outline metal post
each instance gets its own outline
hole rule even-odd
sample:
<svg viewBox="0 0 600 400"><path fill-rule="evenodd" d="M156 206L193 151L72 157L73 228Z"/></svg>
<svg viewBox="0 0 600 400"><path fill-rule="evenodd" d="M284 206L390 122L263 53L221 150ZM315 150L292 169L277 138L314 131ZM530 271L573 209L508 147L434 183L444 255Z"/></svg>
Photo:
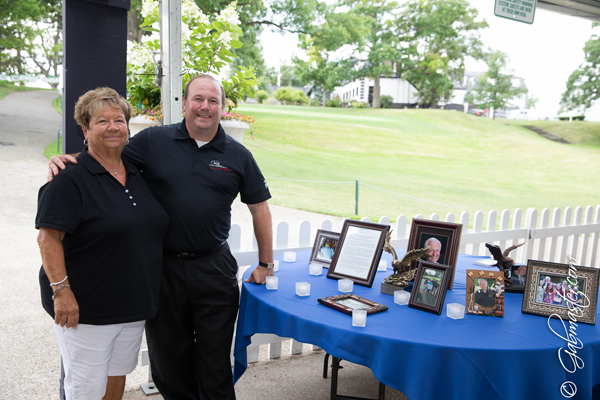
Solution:
<svg viewBox="0 0 600 400"><path fill-rule="evenodd" d="M60 132L61 132L59 128L57 135L57 153L60 154L61 154L60 137Z"/></svg>
<svg viewBox="0 0 600 400"><path fill-rule="evenodd" d="M358 215L358 211L359 197L359 180L356 180L355 195L355 215L359 216Z"/></svg>
<svg viewBox="0 0 600 400"><path fill-rule="evenodd" d="M182 60L181 25L182 16L181 7L181 0L162 0L160 4L161 44L162 52L161 61L163 78L161 89L161 97L163 108L163 124L166 125L181 121L182 105L182 70L181 66Z"/></svg>

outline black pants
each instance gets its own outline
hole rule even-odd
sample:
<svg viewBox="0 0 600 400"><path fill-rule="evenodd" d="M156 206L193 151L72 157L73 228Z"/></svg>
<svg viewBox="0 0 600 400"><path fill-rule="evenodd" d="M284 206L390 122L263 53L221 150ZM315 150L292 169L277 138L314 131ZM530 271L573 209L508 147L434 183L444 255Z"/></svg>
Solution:
<svg viewBox="0 0 600 400"><path fill-rule="evenodd" d="M204 256L192 259L182 259L165 255L164 258L159 310L156 318L146 321L146 332L153 379L162 396L167 400L235 400L230 357L235 322L239 306L239 289L236 277L237 264L226 243L217 250Z"/></svg>

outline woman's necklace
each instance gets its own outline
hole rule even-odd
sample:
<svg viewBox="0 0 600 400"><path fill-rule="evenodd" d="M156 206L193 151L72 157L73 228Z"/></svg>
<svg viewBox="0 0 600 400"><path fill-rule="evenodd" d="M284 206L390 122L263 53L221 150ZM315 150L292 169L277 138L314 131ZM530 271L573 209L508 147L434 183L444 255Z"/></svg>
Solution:
<svg viewBox="0 0 600 400"><path fill-rule="evenodd" d="M105 166L101 163L100 163L106 170L112 172L116 177L117 175L119 170L121 169L122 165L122 160L120 160L120 162L119 167L115 170L110 169Z"/></svg>

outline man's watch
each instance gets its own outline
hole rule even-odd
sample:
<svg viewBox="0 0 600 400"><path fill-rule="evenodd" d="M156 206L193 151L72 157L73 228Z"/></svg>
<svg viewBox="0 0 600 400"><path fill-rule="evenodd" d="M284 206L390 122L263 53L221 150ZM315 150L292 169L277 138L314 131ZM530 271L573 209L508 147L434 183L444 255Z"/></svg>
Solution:
<svg viewBox="0 0 600 400"><path fill-rule="evenodd" d="M268 269L274 269L274 263L266 263L259 261L259 265Z"/></svg>

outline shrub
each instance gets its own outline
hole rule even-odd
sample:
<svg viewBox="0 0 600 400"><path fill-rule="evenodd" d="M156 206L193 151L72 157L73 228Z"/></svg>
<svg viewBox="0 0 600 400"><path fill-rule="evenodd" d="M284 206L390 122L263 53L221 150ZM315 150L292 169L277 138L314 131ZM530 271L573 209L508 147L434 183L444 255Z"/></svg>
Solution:
<svg viewBox="0 0 600 400"><path fill-rule="evenodd" d="M256 99L259 104L263 104L269 97L269 93L264 90L258 90L256 95Z"/></svg>
<svg viewBox="0 0 600 400"><path fill-rule="evenodd" d="M393 100L392 96L388 95L383 95L381 96L380 97L380 107L383 108L391 108L393 105Z"/></svg>
<svg viewBox="0 0 600 400"><path fill-rule="evenodd" d="M308 102L308 98L306 94L301 90L295 88L292 92L292 102L297 105L306 105Z"/></svg>
<svg viewBox="0 0 600 400"><path fill-rule="evenodd" d="M326 106L329 107L340 107L341 101L339 97L335 97L335 98L330 100L326 102Z"/></svg>
<svg viewBox="0 0 600 400"><path fill-rule="evenodd" d="M274 94L275 98L282 103L287 104L292 102L292 96L291 92L292 88L286 87L285 88L281 88L277 90Z"/></svg>
<svg viewBox="0 0 600 400"><path fill-rule="evenodd" d="M366 108L368 107L367 103L363 102L352 102L351 104L353 108Z"/></svg>
<svg viewBox="0 0 600 400"><path fill-rule="evenodd" d="M320 106L321 104L321 103L318 99L314 98L312 100L311 98L309 102L310 106Z"/></svg>
<svg viewBox="0 0 600 400"><path fill-rule="evenodd" d="M583 121L585 117L584 115L579 115L581 116L574 116L573 115L572 120L576 121L575 120ZM561 121L569 121L570 117L567 117L563 116L558 118Z"/></svg>

